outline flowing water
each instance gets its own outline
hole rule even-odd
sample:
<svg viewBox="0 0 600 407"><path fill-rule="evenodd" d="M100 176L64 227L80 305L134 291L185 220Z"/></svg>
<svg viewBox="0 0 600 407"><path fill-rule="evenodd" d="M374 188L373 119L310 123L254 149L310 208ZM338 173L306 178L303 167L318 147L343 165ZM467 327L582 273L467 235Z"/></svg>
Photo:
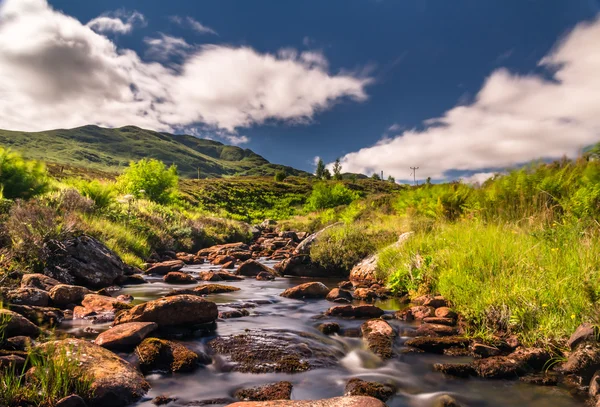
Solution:
<svg viewBox="0 0 600 407"><path fill-rule="evenodd" d="M235 390L285 380L293 384L292 399L320 399L343 395L346 381L355 377L367 380L394 384L399 390L386 404L391 407L424 407L433 406L436 398L443 394L449 394L467 406L522 406L537 407L554 406L559 407L582 406L562 388L529 385L516 381L497 381L477 379L453 379L433 371L432 364L440 362L467 362L470 358L425 354L400 354L407 333L415 328L415 324L395 320L387 321L400 333L395 345L398 356L388 361L382 361L365 349L362 339L337 336L327 337L315 329L321 322L338 322L343 329L359 328L364 320L330 318L318 319L321 314L334 304L325 300L295 300L278 296L285 289L312 280L292 278L279 278L274 281L258 281L252 277L241 281L221 283L240 287L240 292L211 295L206 298L218 303L220 311L227 309L227 303L252 303L256 306L249 309L250 315L246 317L220 320L213 336L184 341L191 350L204 350L207 342L216 336L243 333L246 329L269 331L284 331L307 333L320 336L331 348L332 354L342 355L336 367L317 369L302 373L290 374L275 373L255 374L232 372L218 356L213 359L213 363L190 374L161 375L155 374L147 377L152 386L151 390L138 406L154 406L149 400L158 395L178 396L177 405L203 400L231 398ZM190 288L190 285L164 284L161 278L149 278L149 284L125 287L115 294L132 294L136 304L161 297L173 289ZM68 321L62 328L77 335L93 338L95 334L86 333L84 329L91 326L88 321ZM219 267L207 265L189 266L182 270L192 274ZM400 306L392 300L374 304L387 311L396 311ZM317 279L332 288L340 281ZM100 331L108 328L109 324L93 325L93 329ZM121 354L127 359L132 355ZM274 263L265 261L268 266Z"/></svg>

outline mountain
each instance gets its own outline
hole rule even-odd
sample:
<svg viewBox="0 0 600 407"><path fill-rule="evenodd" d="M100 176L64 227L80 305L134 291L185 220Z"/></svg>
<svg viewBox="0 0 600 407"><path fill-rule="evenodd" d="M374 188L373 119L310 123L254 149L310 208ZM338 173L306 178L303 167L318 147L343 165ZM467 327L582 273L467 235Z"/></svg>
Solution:
<svg viewBox="0 0 600 407"><path fill-rule="evenodd" d="M28 158L54 163L90 168L111 172L120 172L130 161L145 158L159 159L168 165L175 164L183 177L197 178L199 169L201 178L220 177L230 175L272 175L279 170L284 170L290 175L309 176L306 172L282 165L272 164L264 158L250 150L188 135L177 135L146 130L133 126L127 126L113 129L90 125L71 129L63 129L39 132L25 132L0 130L0 145L10 148L21 153Z"/></svg>

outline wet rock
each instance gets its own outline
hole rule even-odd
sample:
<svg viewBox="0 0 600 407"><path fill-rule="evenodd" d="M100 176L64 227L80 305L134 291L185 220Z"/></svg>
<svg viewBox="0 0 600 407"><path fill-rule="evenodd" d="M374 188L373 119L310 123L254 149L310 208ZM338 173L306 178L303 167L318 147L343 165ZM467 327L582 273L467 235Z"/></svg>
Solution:
<svg viewBox="0 0 600 407"><path fill-rule="evenodd" d="M473 353L482 357L486 357L497 356L501 353L501 350L494 346L491 346L480 343L474 343L471 348Z"/></svg>
<svg viewBox="0 0 600 407"><path fill-rule="evenodd" d="M274 266L275 270L282 275L293 276L317 278L324 277L328 277L343 274L342 272L335 272L329 271L312 261L309 255L296 255L287 259L286 259Z"/></svg>
<svg viewBox="0 0 600 407"><path fill-rule="evenodd" d="M373 319L362 324L361 329L363 338L368 348L374 353L383 359L390 359L393 355L393 344L396 334L393 328L385 321L381 319Z"/></svg>
<svg viewBox="0 0 600 407"><path fill-rule="evenodd" d="M234 309L236 310L223 311L219 312L219 318L224 319L236 318L240 318L251 315L249 311L245 309Z"/></svg>
<svg viewBox="0 0 600 407"><path fill-rule="evenodd" d="M153 264L145 271L145 274L152 275L165 275L171 272L175 272L181 270L185 265L184 261L178 260L172 260Z"/></svg>
<svg viewBox="0 0 600 407"><path fill-rule="evenodd" d="M55 407L87 407L87 405L85 401L78 395L74 394L69 396L68 396L61 399L53 406Z"/></svg>
<svg viewBox="0 0 600 407"><path fill-rule="evenodd" d="M23 316L35 324L41 326L55 327L57 325L64 319L64 314L60 309L49 307L41 307L22 305L18 305L10 304L9 309Z"/></svg>
<svg viewBox="0 0 600 407"><path fill-rule="evenodd" d="M348 281L342 281L344 282L340 282L338 285L339 288L345 290L349 290L353 289L353 285L352 282Z"/></svg>
<svg viewBox="0 0 600 407"><path fill-rule="evenodd" d="M135 349L139 359L139 366L141 371L145 374L155 371L178 373L190 372L196 369L199 365L199 356L194 352L188 349L182 344L162 339L152 338L147 338Z"/></svg>
<svg viewBox="0 0 600 407"><path fill-rule="evenodd" d="M196 293L200 295L216 294L221 293L228 293L238 291L240 291L240 288L232 286L217 284L204 284L206 285L201 285L197 287L192 290Z"/></svg>
<svg viewBox="0 0 600 407"><path fill-rule="evenodd" d="M584 323L578 327L568 340L567 344L572 351L581 343L590 341L595 343L598 336L598 328L593 325L589 323Z"/></svg>
<svg viewBox="0 0 600 407"><path fill-rule="evenodd" d="M456 320L458 316L456 312L455 312L451 309L447 307L440 307L436 309L435 310L435 317L442 318L446 318Z"/></svg>
<svg viewBox="0 0 600 407"><path fill-rule="evenodd" d="M21 284L21 288L35 288L43 290L48 291L56 285L61 284L61 282L57 280L42 274L32 273L34 274L26 274L22 277Z"/></svg>
<svg viewBox="0 0 600 407"><path fill-rule="evenodd" d="M327 322L329 323L324 323L319 325L317 328L319 331L326 335L330 335L335 334L340 332L340 325L337 323L331 322Z"/></svg>
<svg viewBox="0 0 600 407"><path fill-rule="evenodd" d="M447 302L444 297L440 296L432 296L434 297L429 297L425 299L422 305L435 308L439 308L443 307L447 308Z"/></svg>
<svg viewBox="0 0 600 407"><path fill-rule="evenodd" d="M26 361L23 357L15 355L5 355L0 357L0 375L3 371L10 370L17 372L22 372L25 366Z"/></svg>
<svg viewBox="0 0 600 407"><path fill-rule="evenodd" d="M335 398L316 400L299 400L281 401L249 402L239 402L228 405L227 407L385 407L385 404L379 400L371 397L361 396L345 396Z"/></svg>
<svg viewBox="0 0 600 407"><path fill-rule="evenodd" d="M353 378L348 381L345 387L344 396L367 396L375 398L385 402L396 393L396 389L391 385L374 382L365 381L357 378Z"/></svg>
<svg viewBox="0 0 600 407"><path fill-rule="evenodd" d="M370 305L362 305L358 306L346 305L342 305L336 306L330 308L326 311L326 315L332 316L336 316L350 318L377 318L383 315L384 311L377 307Z"/></svg>
<svg viewBox="0 0 600 407"><path fill-rule="evenodd" d="M146 284L147 282L142 275L138 274L132 274L134 275L125 276L121 279L117 280L119 284L124 286L129 285L135 285Z"/></svg>
<svg viewBox="0 0 600 407"><path fill-rule="evenodd" d="M112 407L122 407L132 403L142 397L150 387L142 375L133 366L110 351L86 341L77 339L67 339L58 341L48 342L42 345L41 348L57 356L67 354L79 365L79 370L91 384L92 395L90 401L91 406Z"/></svg>
<svg viewBox="0 0 600 407"><path fill-rule="evenodd" d="M369 288L356 288L352 295L356 299L362 301L371 302L378 298L377 291L373 289Z"/></svg>
<svg viewBox="0 0 600 407"><path fill-rule="evenodd" d="M170 284L195 284L196 282L194 278L190 275L186 273L180 272L170 272L163 276L163 281Z"/></svg>
<svg viewBox="0 0 600 407"><path fill-rule="evenodd" d="M204 272L200 272L199 275L198 280L205 281L240 281L244 279L244 278L225 271L206 271Z"/></svg>
<svg viewBox="0 0 600 407"><path fill-rule="evenodd" d="M543 386L556 386L558 383L558 377L555 373L547 372L545 373L533 374L529 374L519 378L519 380L525 383L534 385Z"/></svg>
<svg viewBox="0 0 600 407"><path fill-rule="evenodd" d="M224 255L231 254L237 252L243 251L244 252L249 251L249 246L241 241L237 243L233 243L218 245L203 249L197 252L197 257L213 257L219 255Z"/></svg>
<svg viewBox="0 0 600 407"><path fill-rule="evenodd" d="M53 304L59 307L64 307L71 304L80 304L83 300L86 295L91 293L91 291L85 287L62 284L58 284L53 287L49 292L49 296Z"/></svg>
<svg viewBox="0 0 600 407"><path fill-rule="evenodd" d="M237 270L237 274L243 276L256 277L259 273L264 272L270 273L275 276L276 272L272 269L263 264L255 260L251 259L242 263Z"/></svg>
<svg viewBox="0 0 600 407"><path fill-rule="evenodd" d="M410 308L410 310L415 320L423 320L424 318L433 317L435 314L435 308L428 306L414 306Z"/></svg>
<svg viewBox="0 0 600 407"><path fill-rule="evenodd" d="M472 376L476 376L477 374L474 367L470 364L460 363L438 363L433 366L435 370L448 375L456 377L465 378Z"/></svg>
<svg viewBox="0 0 600 407"><path fill-rule="evenodd" d="M347 302L345 303L351 302L353 298L351 292L344 289L338 288L334 288L327 294L326 298L328 301L337 302Z"/></svg>
<svg viewBox="0 0 600 407"><path fill-rule="evenodd" d="M410 339L405 342L405 345L419 349L431 353L443 353L444 349L455 348L468 348L469 344L469 340L462 337L419 337Z"/></svg>
<svg viewBox="0 0 600 407"><path fill-rule="evenodd" d="M6 339L3 348L7 350L18 351L26 351L31 347L35 346L35 342L30 337L26 336L17 336Z"/></svg>
<svg viewBox="0 0 600 407"><path fill-rule="evenodd" d="M285 381L264 385L262 386L237 390L234 395L237 399L247 401L260 401L283 400L288 400L290 399L293 386L292 383Z"/></svg>
<svg viewBox="0 0 600 407"><path fill-rule="evenodd" d="M462 407L464 406L457 401L457 400L452 397L448 395L444 395L437 397L434 402L433 407Z"/></svg>
<svg viewBox="0 0 600 407"><path fill-rule="evenodd" d="M35 288L19 288L8 291L5 298L9 303L20 305L41 306L43 307L48 306L50 298L47 292L43 290Z"/></svg>
<svg viewBox="0 0 600 407"><path fill-rule="evenodd" d="M416 319L415 318L411 310L412 309L404 309L398 311L394 313L394 317L399 320L408 322L412 322Z"/></svg>
<svg viewBox="0 0 600 407"><path fill-rule="evenodd" d="M211 263L214 265L219 265L223 266L227 264L235 265L236 258L232 256L228 255L218 255L214 257L213 256ZM225 268L227 267L222 267Z"/></svg>
<svg viewBox="0 0 600 407"><path fill-rule="evenodd" d="M104 347L104 348L118 350L131 349L139 344L152 332L158 328L157 324L153 322L132 322L115 326L99 335L95 340L95 344Z"/></svg>
<svg viewBox="0 0 600 407"><path fill-rule="evenodd" d="M302 372L317 368L331 367L337 363L337 357L342 357L341 353L324 343L318 338L305 334L299 335L289 332L271 332L265 333L258 331L248 331L243 334L219 337L209 342L209 346L212 351L218 354L227 356L232 365L233 370L245 373L267 373L271 372L288 373L295 373Z"/></svg>
<svg viewBox="0 0 600 407"><path fill-rule="evenodd" d="M138 305L129 310L122 313L115 319L115 325L118 325L129 322L155 322L161 327L202 324L215 321L218 316L217 305L213 302L207 301L197 296L187 295L177 295L175 296L162 298Z"/></svg>
<svg viewBox="0 0 600 407"><path fill-rule="evenodd" d="M442 336L452 336L457 335L458 332L457 329L450 326L437 324L424 323L418 327L416 331L416 336L435 336L433 337Z"/></svg>
<svg viewBox="0 0 600 407"><path fill-rule="evenodd" d="M125 303L129 303L133 302L134 298L132 295L127 295L123 294L116 297L117 300Z"/></svg>
<svg viewBox="0 0 600 407"><path fill-rule="evenodd" d="M18 336L37 337L40 333L40 329L28 319L17 313L9 310L0 309L0 321L3 321L4 329L3 334L5 338L9 338Z"/></svg>
<svg viewBox="0 0 600 407"><path fill-rule="evenodd" d="M310 282L308 283L300 284L300 285L286 289L283 293L279 294L283 297L297 299L310 298L325 298L329 292L329 288L320 282Z"/></svg>
<svg viewBox="0 0 600 407"><path fill-rule="evenodd" d="M260 281L270 281L275 279L275 277L272 273L263 271L262 271L257 274L256 279Z"/></svg>
<svg viewBox="0 0 600 407"><path fill-rule="evenodd" d="M456 322L455 320L451 318L435 317L426 317L428 318L423 318L423 322L428 324L445 325L451 327L451 326L455 326Z"/></svg>
<svg viewBox="0 0 600 407"><path fill-rule="evenodd" d="M165 405L178 400L178 398L177 397L167 396L162 395L155 397L152 401L152 403L157 406Z"/></svg>
<svg viewBox="0 0 600 407"><path fill-rule="evenodd" d="M593 342L582 342L577 346L575 350L570 353L566 362L558 369L565 374L570 374L581 377L584 383L588 383L596 371L600 370L600 344Z"/></svg>
<svg viewBox="0 0 600 407"><path fill-rule="evenodd" d="M131 306L112 297L95 294L86 294L81 304L83 305L75 307L73 311L73 318L78 319L82 319L92 317L98 317L109 321L113 319L118 311L125 309L129 309Z"/></svg>
<svg viewBox="0 0 600 407"><path fill-rule="evenodd" d="M127 267L120 258L97 239L85 235L65 240L51 249L53 253L48 263L44 273L66 284L77 285L97 289L113 285L124 273Z"/></svg>
<svg viewBox="0 0 600 407"><path fill-rule="evenodd" d="M542 349L531 348L529 349L520 349L506 356L498 356L490 357L474 361L473 366L480 377L495 379L503 379L516 378L532 371L539 371L543 369L546 363L550 360L551 356L548 352Z"/></svg>

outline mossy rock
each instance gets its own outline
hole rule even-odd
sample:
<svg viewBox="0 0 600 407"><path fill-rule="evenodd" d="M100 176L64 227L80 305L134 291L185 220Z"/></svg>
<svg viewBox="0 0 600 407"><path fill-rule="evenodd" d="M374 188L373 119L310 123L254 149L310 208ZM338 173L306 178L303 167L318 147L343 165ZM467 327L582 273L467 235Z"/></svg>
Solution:
<svg viewBox="0 0 600 407"><path fill-rule="evenodd" d="M140 370L146 374L153 371L170 372L174 373L183 372L190 372L196 369L199 365L199 355L190 350L183 345L178 343L162 339L152 338L146 338L136 349L136 353L139 359Z"/></svg>

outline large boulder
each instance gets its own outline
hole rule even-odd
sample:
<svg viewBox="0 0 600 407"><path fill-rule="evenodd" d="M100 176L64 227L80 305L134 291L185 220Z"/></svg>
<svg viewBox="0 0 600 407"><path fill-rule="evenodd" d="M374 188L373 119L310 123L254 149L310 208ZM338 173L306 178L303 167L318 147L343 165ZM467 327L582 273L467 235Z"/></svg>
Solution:
<svg viewBox="0 0 600 407"><path fill-rule="evenodd" d="M116 253L112 251L95 238L84 235L69 239L52 246L52 254L43 273L64 283L97 289L110 286L123 276L127 267Z"/></svg>
<svg viewBox="0 0 600 407"><path fill-rule="evenodd" d="M193 295L176 295L174 296L166 297L144 303L136 306L131 309L120 314L115 320L115 325L123 324L129 322L154 322L158 324L160 328L165 327L187 325L194 325L214 322L218 317L218 310L216 304Z"/></svg>
<svg viewBox="0 0 600 407"><path fill-rule="evenodd" d="M330 229L343 224L341 221L336 223L328 226L322 229L317 232L310 235L303 240L295 249L294 253L298 255L310 255L310 250L312 246L324 232Z"/></svg>
<svg viewBox="0 0 600 407"><path fill-rule="evenodd" d="M136 353L139 358L139 364L141 371L145 374L156 371L170 373L177 373L190 372L196 369L199 365L200 360L198 354L188 349L182 344L162 339L154 338L146 338L136 349Z"/></svg>
<svg viewBox="0 0 600 407"><path fill-rule="evenodd" d="M39 328L28 319L17 313L10 310L0 309L0 324L4 325L4 333L3 331L4 338L9 338L18 336L37 337L41 332Z"/></svg>
<svg viewBox="0 0 600 407"><path fill-rule="evenodd" d="M10 304L9 309L21 315L37 325L41 326L56 327L64 318L64 313L58 308L21 305Z"/></svg>
<svg viewBox="0 0 600 407"><path fill-rule="evenodd" d="M50 298L55 306L62 307L72 304L79 304L82 302L86 295L91 293L90 289L80 286L76 286L64 284L58 284L50 289L49 294Z"/></svg>
<svg viewBox="0 0 600 407"><path fill-rule="evenodd" d="M310 298L317 298L321 299L326 297L330 290L326 285L320 282L308 282L297 286L286 289L283 293L279 294L283 297L297 299Z"/></svg>
<svg viewBox="0 0 600 407"><path fill-rule="evenodd" d="M358 396L346 396L327 399L315 400L288 400L245 402L237 402L229 405L226 407L385 407L385 404L381 401L372 397Z"/></svg>
<svg viewBox="0 0 600 407"><path fill-rule="evenodd" d="M282 261L274 266L274 269L282 275L293 276L317 278L322 277L330 277L338 275L342 272L337 273L328 270L316 263L312 262L310 256L306 255L296 255Z"/></svg>
<svg viewBox="0 0 600 407"><path fill-rule="evenodd" d="M84 340L74 339L67 339L58 341L48 342L42 345L41 348L57 356L68 355L71 360L78 365L82 378L91 382L91 398L89 402L92 407L119 407L128 405L141 398L148 390L150 386L141 373L136 370L133 366L110 351Z"/></svg>
<svg viewBox="0 0 600 407"><path fill-rule="evenodd" d="M6 294L6 300L10 303L20 305L40 306L43 307L48 306L50 298L47 292L43 290L35 288L19 288L8 291Z"/></svg>
<svg viewBox="0 0 600 407"><path fill-rule="evenodd" d="M31 273L33 274L26 274L22 277L21 284L21 288L35 288L43 290L48 291L56 285L61 284L61 282L57 280L47 276L43 274Z"/></svg>
<svg viewBox="0 0 600 407"><path fill-rule="evenodd" d="M195 284L196 280L189 274L182 272L168 272L163 278L164 281L169 284Z"/></svg>
<svg viewBox="0 0 600 407"><path fill-rule="evenodd" d="M132 322L115 326L108 330L101 333L94 342L98 345L108 349L113 349L117 350L124 349L130 349L138 345L145 339L147 335L154 331L159 326L153 322Z"/></svg>
<svg viewBox="0 0 600 407"><path fill-rule="evenodd" d="M263 272L267 272L273 275L277 274L274 270L256 260L250 259L241 264L237 270L237 274L244 276L256 277L259 273Z"/></svg>
<svg viewBox="0 0 600 407"><path fill-rule="evenodd" d="M175 272L181 270L185 265L184 261L179 260L164 261L166 262L156 263L152 264L149 268L146 269L145 274L152 275L166 275L171 272Z"/></svg>

